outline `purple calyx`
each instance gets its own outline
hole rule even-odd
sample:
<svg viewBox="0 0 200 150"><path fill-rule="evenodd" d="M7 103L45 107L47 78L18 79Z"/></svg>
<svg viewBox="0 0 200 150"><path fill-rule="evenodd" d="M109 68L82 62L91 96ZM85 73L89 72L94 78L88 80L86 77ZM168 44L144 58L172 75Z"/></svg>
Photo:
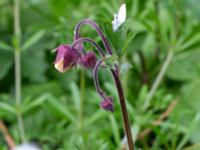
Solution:
<svg viewBox="0 0 200 150"><path fill-rule="evenodd" d="M80 58L80 64L86 68L89 69L94 69L95 66L97 61L97 58L94 52L90 51L91 52L88 52Z"/></svg>
<svg viewBox="0 0 200 150"><path fill-rule="evenodd" d="M80 55L78 51L74 49L72 49L70 45L65 45L63 44L61 45L56 48L57 54L56 59L54 64L56 69L61 72L63 73L68 70L70 69L78 63L78 58L79 60Z"/></svg>
<svg viewBox="0 0 200 150"><path fill-rule="evenodd" d="M114 110L113 101L112 97L107 97L107 95L104 90L101 89L98 80L98 71L104 61L103 61L106 57L106 55L112 55L111 47L106 37L103 32L100 28L98 24L97 24L91 20L87 19L80 21L75 28L75 34L73 43L70 45L61 45L56 49L57 51L57 56L55 62L55 68L58 70L63 73L68 70L75 66L79 63L82 66L87 69L91 69L93 70L93 74L95 86L98 93L101 98L103 99L100 105L105 110L113 112ZM103 50L101 46L92 39L83 37L80 37L80 28L86 24L87 24L93 27L101 38L103 44L106 51ZM95 52L90 51L86 52L83 43L88 43L92 45L102 57L103 58L98 60L96 55Z"/></svg>
<svg viewBox="0 0 200 150"><path fill-rule="evenodd" d="M104 99L103 99L100 104L100 107L107 111L114 112L114 108L113 99L112 97L108 97Z"/></svg>

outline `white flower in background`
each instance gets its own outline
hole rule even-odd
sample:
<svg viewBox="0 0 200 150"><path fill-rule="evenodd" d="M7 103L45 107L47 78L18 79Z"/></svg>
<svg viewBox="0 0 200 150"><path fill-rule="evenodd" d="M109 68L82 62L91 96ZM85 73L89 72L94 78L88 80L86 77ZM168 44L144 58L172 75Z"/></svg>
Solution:
<svg viewBox="0 0 200 150"><path fill-rule="evenodd" d="M13 149L11 150L42 150L36 146L36 145L28 143L26 143L21 145L20 145Z"/></svg>
<svg viewBox="0 0 200 150"><path fill-rule="evenodd" d="M123 24L126 19L126 4L122 4L118 12L118 14L114 14L114 20L112 22L114 32L115 31Z"/></svg>

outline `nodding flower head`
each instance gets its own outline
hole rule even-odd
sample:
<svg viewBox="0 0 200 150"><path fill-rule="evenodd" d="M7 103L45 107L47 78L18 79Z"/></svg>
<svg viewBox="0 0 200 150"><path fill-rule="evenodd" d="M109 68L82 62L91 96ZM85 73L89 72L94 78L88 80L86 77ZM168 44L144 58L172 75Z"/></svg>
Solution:
<svg viewBox="0 0 200 150"><path fill-rule="evenodd" d="M109 111L114 112L114 108L113 99L112 97L108 97L104 99L103 99L100 104L100 107L107 111Z"/></svg>
<svg viewBox="0 0 200 150"><path fill-rule="evenodd" d="M83 57L82 55L80 62L81 60L80 64L81 62L81 65L88 69L93 69L94 68L97 61L97 57L96 57L95 53L90 51L91 52L87 52Z"/></svg>
<svg viewBox="0 0 200 150"><path fill-rule="evenodd" d="M55 62L55 68L59 71L63 73L68 70L70 69L77 64L78 60L80 56L79 52L75 49L71 49L71 46L69 45L61 45L56 48L57 54Z"/></svg>

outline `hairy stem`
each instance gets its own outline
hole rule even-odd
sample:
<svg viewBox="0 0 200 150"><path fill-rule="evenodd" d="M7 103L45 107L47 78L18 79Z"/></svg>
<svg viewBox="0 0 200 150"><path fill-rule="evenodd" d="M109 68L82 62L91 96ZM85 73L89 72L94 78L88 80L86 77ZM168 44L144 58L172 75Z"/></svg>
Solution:
<svg viewBox="0 0 200 150"><path fill-rule="evenodd" d="M80 28L84 25L87 24L93 27L101 38L104 45L107 51L111 56L112 54L112 52L111 47L106 37L100 28L98 24L97 24L93 21L89 19L83 19L85 20L81 20L76 26L74 31L75 33L75 39L78 39L79 37L80 32Z"/></svg>
<svg viewBox="0 0 200 150"><path fill-rule="evenodd" d="M148 94L147 93L147 97L145 101L144 108L145 109L147 109L148 108L153 97L156 91L164 76L170 63L171 63L173 56L173 50L169 50L168 54L167 55L166 60L164 62L162 67L155 80Z"/></svg>
<svg viewBox="0 0 200 150"><path fill-rule="evenodd" d="M19 12L20 6L20 1L18 0L14 0L14 28L15 42L15 51L14 55L15 63L15 95L16 99L17 115L17 120L18 124L19 132L22 142L24 142L26 141L24 129L23 120L20 108L21 106L21 66L20 49L21 34L20 27L20 10Z"/></svg>
<svg viewBox="0 0 200 150"><path fill-rule="evenodd" d="M128 114L125 101L124 95L121 83L119 77L119 76L112 68L111 71L115 81L117 87L119 99L120 101L121 110L122 112L124 125L125 131L127 138L129 149L130 150L134 150L134 145L132 137L131 129L128 117Z"/></svg>
<svg viewBox="0 0 200 150"><path fill-rule="evenodd" d="M120 101L122 114L124 123L125 132L126 134L129 147L129 150L134 150L134 146L131 131L128 116L127 110L124 97L124 93L123 92L121 83L119 78L118 69L117 65L115 65L115 69L111 69L112 74L114 78L117 88ZM106 37L100 28L96 23L91 20L87 19L80 21L75 28L75 39L79 39L74 42L76 43L73 43L73 46L80 41L84 41L92 43L97 49L102 56L103 57L105 58L105 55L101 48L93 40L85 38L79 38L80 34L80 29L82 25L86 24L90 25L94 28L101 38L104 45L108 54L112 55L112 50L110 45Z"/></svg>
<svg viewBox="0 0 200 150"><path fill-rule="evenodd" d="M95 47L102 57L105 57L105 54L102 49L96 42L89 38L80 38L76 40L75 40L73 44L72 43L72 48L73 50L77 43L78 44L79 44L83 42L87 42L90 43Z"/></svg>
<svg viewBox="0 0 200 150"><path fill-rule="evenodd" d="M99 96L103 98L104 99L106 99L106 95L105 95L104 91L102 91L99 85L98 74L99 68L101 64L103 61L104 60L100 60L96 63L93 73L94 82L97 93L98 91Z"/></svg>

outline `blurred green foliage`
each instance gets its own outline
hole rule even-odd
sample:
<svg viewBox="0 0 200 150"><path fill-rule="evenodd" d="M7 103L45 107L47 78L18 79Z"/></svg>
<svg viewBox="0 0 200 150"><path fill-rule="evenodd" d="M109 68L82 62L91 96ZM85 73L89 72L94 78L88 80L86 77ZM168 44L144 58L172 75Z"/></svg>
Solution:
<svg viewBox="0 0 200 150"><path fill-rule="evenodd" d="M21 0L20 6L22 35L21 48L22 88L22 108L26 137L29 141L33 141L37 143L45 150L63 149L66 150L105 150L120 149L121 141L123 137L123 127L119 103L115 87L111 77L107 72L100 71L100 83L115 100L115 112L112 114L104 111L99 108L100 99L96 94L91 76L91 72L78 68L64 74L58 73L53 67L53 63L55 56L51 51L57 46L62 43L71 43L73 39L73 33L74 27L80 19L89 18L99 23L107 35L119 59L120 66L128 66L129 69L121 73L121 77L127 101L129 115L132 125L136 142L136 146L143 149L162 150L160 149L179 150L200 142L200 93L200 8L198 0L127 0L127 18L126 25L122 26L115 34L112 30L111 23L115 11L116 13L120 5L120 1L114 0L86 0L82 1L78 0ZM14 65L13 6L13 0L0 0L0 119L4 121L11 135L18 145L20 141L16 119L16 112L14 87ZM143 108L147 94L153 83L165 60L167 54L171 49L174 53L172 61L158 89L154 95L149 108L145 111ZM152 125L170 105L170 104L177 99L177 105L167 118L161 125L157 126ZM81 31L83 35L99 41L96 33L87 26ZM152 132L141 139L137 139L139 134L148 127L152 127ZM0 150L4 150L7 146L2 134L0 133ZM200 149L199 147L193 149Z"/></svg>

